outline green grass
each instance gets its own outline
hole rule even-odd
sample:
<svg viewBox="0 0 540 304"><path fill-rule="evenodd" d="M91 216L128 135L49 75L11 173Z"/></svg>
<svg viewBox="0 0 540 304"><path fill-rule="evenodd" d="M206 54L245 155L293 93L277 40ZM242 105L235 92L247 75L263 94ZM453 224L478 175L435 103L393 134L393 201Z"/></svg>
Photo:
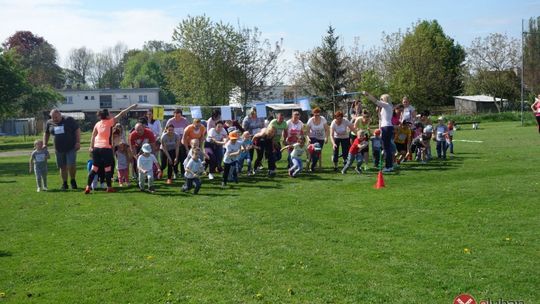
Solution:
<svg viewBox="0 0 540 304"><path fill-rule="evenodd" d="M445 162L436 160L426 165L406 163L398 173L385 175L386 188L375 190L376 171L371 171L361 176L336 174L330 170L293 179L286 177L282 168L276 178L243 178L239 184L225 190L219 189L218 182L205 179L199 196L179 193L179 181L172 187L159 182L156 195L139 193L133 187L114 194L99 192L85 196L80 191L36 193L33 176L27 173L27 157L0 158L0 217L0 291L5 294L0 303L386 303L451 303L459 293L470 293L477 299L519 299L531 304L540 302L540 250L539 136L534 127L521 127L513 123L483 123L480 130L459 130L454 139L482 140L482 144L455 141L456 157ZM51 160L49 178L51 190L59 186L59 178ZM86 154L79 154L79 184L83 184ZM324 162L328 165L329 152L326 148Z"/></svg>

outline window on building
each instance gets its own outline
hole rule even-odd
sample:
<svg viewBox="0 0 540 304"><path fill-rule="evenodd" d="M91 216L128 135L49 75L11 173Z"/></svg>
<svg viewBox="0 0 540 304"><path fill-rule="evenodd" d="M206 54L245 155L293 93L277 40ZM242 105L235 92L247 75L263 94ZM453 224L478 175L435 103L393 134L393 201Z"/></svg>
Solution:
<svg viewBox="0 0 540 304"><path fill-rule="evenodd" d="M95 100L95 97L94 96L90 96L90 100Z"/></svg>
<svg viewBox="0 0 540 304"><path fill-rule="evenodd" d="M73 97L71 96L66 96L64 102L64 104L73 104Z"/></svg>
<svg viewBox="0 0 540 304"><path fill-rule="evenodd" d="M127 99L128 98L127 95L123 95L123 99Z"/></svg>
<svg viewBox="0 0 540 304"><path fill-rule="evenodd" d="M146 103L148 102L147 95L139 95L139 102L142 103Z"/></svg>
<svg viewBox="0 0 540 304"><path fill-rule="evenodd" d="M112 108L112 95L100 95L99 98L100 104L100 108Z"/></svg>
<svg viewBox="0 0 540 304"><path fill-rule="evenodd" d="M86 96L85 95L84 100L88 100L89 98L90 97Z"/></svg>

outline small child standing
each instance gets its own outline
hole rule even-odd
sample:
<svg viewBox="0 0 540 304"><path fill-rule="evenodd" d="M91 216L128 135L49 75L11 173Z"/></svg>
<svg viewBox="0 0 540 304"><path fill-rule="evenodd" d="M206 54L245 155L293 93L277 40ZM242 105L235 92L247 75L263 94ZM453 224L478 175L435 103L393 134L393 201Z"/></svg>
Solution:
<svg viewBox="0 0 540 304"><path fill-rule="evenodd" d="M139 187L141 191L144 191L144 185L146 180L148 180L148 189L151 193L155 192L153 185L154 178L154 174L153 169L155 165L159 167L158 161L152 153L152 148L149 143L145 143L141 149L143 153L139 156L137 161L138 177ZM158 169L158 173L161 171Z"/></svg>
<svg viewBox="0 0 540 304"><path fill-rule="evenodd" d="M370 139L372 146L372 150L373 148L372 154L374 162L375 167L379 167L382 151L383 143L381 135L381 130L377 128L374 132L374 134Z"/></svg>
<svg viewBox="0 0 540 304"><path fill-rule="evenodd" d="M438 123L436 127L435 128L436 134L435 138L436 144L437 157L440 159L446 159L446 155L447 145L446 137L448 133L448 128L446 124L444 124L444 119L441 115L439 118L438 116Z"/></svg>
<svg viewBox="0 0 540 304"><path fill-rule="evenodd" d="M186 181L181 190L183 192L187 192L194 187L194 194L198 193L201 187L201 182L200 177L204 171L204 166L202 162L200 157L201 151L199 147L195 146L190 150L191 155L185 166L185 171L184 176Z"/></svg>
<svg viewBox="0 0 540 304"><path fill-rule="evenodd" d="M347 170L352 164L354 160L358 161L355 170L358 174L363 173L361 168L363 161L363 153L360 152L370 144L367 140L367 132L362 130L357 132L357 136L349 149L348 153L348 157L344 167L341 172L342 174L346 174Z"/></svg>
<svg viewBox="0 0 540 304"><path fill-rule="evenodd" d="M289 176L296 177L302 169L303 165L301 156L307 151L305 144L305 137L299 136L297 142L292 145L285 146L280 150L282 151L286 149L292 149L290 156L292 164L288 171Z"/></svg>
<svg viewBox="0 0 540 304"><path fill-rule="evenodd" d="M47 149L43 147L43 140L36 140L34 143L34 149L31 154L29 164L29 171L31 174L33 169L34 170L37 186L37 192L43 191L47 191L47 174L48 172L47 161L50 157L49 153Z"/></svg>
<svg viewBox="0 0 540 304"><path fill-rule="evenodd" d="M117 147L116 153L117 163L117 170L119 186L122 187L125 185L128 186L130 185L129 178L129 165L131 159L131 155L130 150L125 142L121 142Z"/></svg>
<svg viewBox="0 0 540 304"><path fill-rule="evenodd" d="M252 142L250 133L247 131L242 134L241 149L241 151L240 156L238 160L238 173L242 173L243 166L245 160L247 163L247 175L249 176L254 174L252 167L251 151L253 148L253 142Z"/></svg>
<svg viewBox="0 0 540 304"><path fill-rule="evenodd" d="M223 157L224 167L222 185L222 187L225 187L229 178L229 174L232 170L233 182L238 183L237 163L240 155L241 145L238 141L239 136L238 132L234 131L229 134L229 141L224 145L225 150L224 159Z"/></svg>

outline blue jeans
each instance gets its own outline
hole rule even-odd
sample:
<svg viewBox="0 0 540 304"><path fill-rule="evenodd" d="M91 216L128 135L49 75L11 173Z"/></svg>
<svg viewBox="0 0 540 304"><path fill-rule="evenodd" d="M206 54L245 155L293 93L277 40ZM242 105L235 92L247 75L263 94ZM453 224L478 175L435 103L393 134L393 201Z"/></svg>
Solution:
<svg viewBox="0 0 540 304"><path fill-rule="evenodd" d="M392 141L394 136L394 127L392 126L381 127L382 135L383 147L385 154L385 168L392 168L393 166L393 155L394 153Z"/></svg>
<svg viewBox="0 0 540 304"><path fill-rule="evenodd" d="M250 153L246 152L242 152L240 156L237 162L238 162L237 168L238 166L238 172L242 172L244 164L244 161L247 161L247 171L250 172L252 171L252 159Z"/></svg>
<svg viewBox="0 0 540 304"><path fill-rule="evenodd" d="M190 189L194 187L195 188L194 193L195 194L197 194L199 191L201 187L201 182L199 178L185 178L186 182L183 188L185 191L189 191Z"/></svg>
<svg viewBox="0 0 540 304"><path fill-rule="evenodd" d="M443 139L442 141L438 141L436 142L436 146L437 154L438 158L446 158L447 143L446 140Z"/></svg>
<svg viewBox="0 0 540 304"><path fill-rule="evenodd" d="M342 172L346 172L353 162L355 159L357 162L357 169L360 169L364 159L363 158L363 154L359 152L360 153L354 154L348 154L347 162L345 164Z"/></svg>
<svg viewBox="0 0 540 304"><path fill-rule="evenodd" d="M288 170L290 171L292 176L296 176L302 170L303 166L301 158L295 157L291 157L292 165L290 169Z"/></svg>

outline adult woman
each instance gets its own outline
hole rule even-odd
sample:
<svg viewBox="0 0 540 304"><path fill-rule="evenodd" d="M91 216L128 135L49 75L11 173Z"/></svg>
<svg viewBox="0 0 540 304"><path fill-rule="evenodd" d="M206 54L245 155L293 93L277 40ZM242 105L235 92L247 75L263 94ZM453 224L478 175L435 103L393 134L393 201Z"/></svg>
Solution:
<svg viewBox="0 0 540 304"><path fill-rule="evenodd" d="M185 128L188 128L189 122L184 116L183 118L183 113L181 109L177 108L174 112L174 116L167 121L166 125L172 125L174 128L174 132L181 140L184 133ZM179 161L182 177L184 174L184 167L183 163L187 155L187 151L184 145L181 144L179 148L179 158L178 163Z"/></svg>
<svg viewBox="0 0 540 304"><path fill-rule="evenodd" d="M333 156L332 158L334 167L334 171L338 171L339 148L341 145L341 156L344 162L347 160L349 147L350 147L349 132L355 132L355 129L351 122L343 117L343 112L337 111L334 116L334 120L332 122L330 126L331 141L333 146Z"/></svg>
<svg viewBox="0 0 540 304"><path fill-rule="evenodd" d="M211 117L207 120L206 125L207 123L207 130L209 130L215 127L218 120L219 122L221 115L220 111L216 109L212 111Z"/></svg>
<svg viewBox="0 0 540 304"><path fill-rule="evenodd" d="M324 144L328 142L329 128L327 121L325 117L321 116L321 110L318 106L312 110L312 117L307 121L306 128L306 133L308 136L310 143L319 143L321 150L321 156ZM314 171L316 164L311 162L311 171ZM322 157L319 157L319 169L322 165Z"/></svg>
<svg viewBox="0 0 540 304"><path fill-rule="evenodd" d="M402 100L403 110L401 113L401 116L400 121L407 121L411 122L412 125L414 125L417 113L415 109L410 103L410 102L407 96L404 96Z"/></svg>
<svg viewBox="0 0 540 304"><path fill-rule="evenodd" d="M535 113L536 120L538 125L538 130L540 134L540 94L538 94L537 98L536 98L534 103L530 106L534 114Z"/></svg>
<svg viewBox="0 0 540 304"><path fill-rule="evenodd" d="M380 100L378 100L372 95L367 92L363 91L362 93L371 101L380 108L380 116L379 127L381 130L383 143L383 147L385 156L385 167L382 172L389 172L393 171L393 155L392 140L394 136L394 128L392 122L393 106L390 99L390 95L386 94L381 95Z"/></svg>
<svg viewBox="0 0 540 304"><path fill-rule="evenodd" d="M262 156L264 152L268 161L268 176L274 176L276 167L275 162L275 149L274 138L276 133L276 129L272 127L268 127L260 130L261 131L253 136L253 144L255 148L263 152L259 155L258 153L255 163L254 168L259 168L262 163Z"/></svg>
<svg viewBox="0 0 540 304"><path fill-rule="evenodd" d="M227 133L224 128L222 120L215 123L215 128L212 128L208 131L205 143L205 151L209 158L209 180L214 178L213 174L222 171L222 167L221 165L223 157L224 150L223 149L225 144L227 140Z"/></svg>
<svg viewBox="0 0 540 304"><path fill-rule="evenodd" d="M257 112L255 107L253 107L248 115L243 119L242 126L245 131L249 132L252 137L265 127L264 117L257 117ZM254 160L253 159L254 153L255 150L257 151L257 159L262 159L263 155L263 151L259 149L251 149L249 152L250 154L250 159ZM254 167L254 169L258 169L258 167Z"/></svg>
<svg viewBox="0 0 540 304"><path fill-rule="evenodd" d="M161 152L161 167L162 173L167 166L167 184L172 184L172 174L178 174L179 150L181 141L179 136L174 132L174 126L170 124L166 126L166 131L161 137L161 144L160 148Z"/></svg>
<svg viewBox="0 0 540 304"><path fill-rule="evenodd" d="M153 117L153 111L152 109L148 109L146 115L148 128L152 131L154 135L157 139L161 138L162 132L161 121L159 120L155 120Z"/></svg>
<svg viewBox="0 0 540 304"><path fill-rule="evenodd" d="M190 144L192 139L198 139L201 150L203 150L204 139L206 134L206 129L201 123L200 119L195 118L194 120L193 118L193 123L188 126L184 129L182 140L182 144L187 152L191 148Z"/></svg>
<svg viewBox="0 0 540 304"><path fill-rule="evenodd" d="M124 115L137 106L137 104L134 104L120 112L119 114L112 118L110 118L108 110L103 110L99 112L100 121L95 125L92 134L90 146L89 150L92 154L93 164L92 169L88 175L87 185L84 192L86 194L90 193L92 183L96 174L101 170L104 172L107 188L107 192L116 192L112 187L112 178L114 170L114 156L112 146L112 130L115 125L117 120Z"/></svg>

